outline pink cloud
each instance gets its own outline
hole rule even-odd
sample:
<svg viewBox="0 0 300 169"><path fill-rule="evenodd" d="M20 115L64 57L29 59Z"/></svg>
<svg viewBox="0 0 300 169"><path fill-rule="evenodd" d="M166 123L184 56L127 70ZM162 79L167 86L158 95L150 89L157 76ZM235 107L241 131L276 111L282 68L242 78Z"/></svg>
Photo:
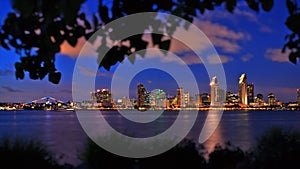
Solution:
<svg viewBox="0 0 300 169"><path fill-rule="evenodd" d="M89 76L95 76L95 73L91 70L90 70L87 68L83 66L80 66L78 67L82 74ZM111 77L113 76L112 73L108 72L107 73L101 72L98 71L96 74L96 76L107 77Z"/></svg>
<svg viewBox="0 0 300 169"><path fill-rule="evenodd" d="M265 58L266 58L275 62L289 62L288 53L289 52L283 53L282 54L281 49L271 48L269 49L267 49L265 53Z"/></svg>
<svg viewBox="0 0 300 169"><path fill-rule="evenodd" d="M226 56L222 55L216 56L217 55L213 55L208 58L208 63L211 64L219 64L221 62L223 64L233 61L233 58L231 57Z"/></svg>

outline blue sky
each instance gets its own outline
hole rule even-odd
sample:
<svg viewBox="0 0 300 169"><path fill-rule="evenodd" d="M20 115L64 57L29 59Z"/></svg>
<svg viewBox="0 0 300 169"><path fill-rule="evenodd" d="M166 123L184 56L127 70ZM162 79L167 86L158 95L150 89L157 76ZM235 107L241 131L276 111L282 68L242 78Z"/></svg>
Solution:
<svg viewBox="0 0 300 169"><path fill-rule="evenodd" d="M285 102L296 101L296 89L300 87L300 79L299 81L300 68L299 64L295 65L289 62L287 54L279 53L285 42L284 39L285 35L289 32L284 23L287 16L287 11L284 1L275 1L275 5L271 12L267 13L262 11L258 13L250 11L244 4L240 4L233 15L223 10L223 7L211 12L207 12L194 20L194 24L200 28L205 33L216 48L221 58L225 72L227 81L227 86L229 91L237 92L237 85L239 76L243 73L247 74L249 83L253 82L255 85L255 94L262 93L266 99L267 94L273 92L279 100ZM19 60L19 56L15 54L13 50L10 51L0 48L0 102L25 102L49 95L58 99L67 101L72 99L72 79L73 71L77 56L84 42L83 39L74 50L65 43L62 47L62 54L57 55L56 64L58 70L62 72L62 79L59 85L55 85L48 82L47 78L41 81L30 80L27 74L24 80L16 80L14 73L14 63ZM135 87L135 83L142 82L148 90L160 88L174 96L177 86L174 82L174 79L168 75L157 70L148 70L139 73L131 82L130 86L131 95L134 95ZM171 51L181 54L186 62L190 62L189 67L195 71L200 72L202 78L197 80L200 87L200 93L209 92L209 79L205 73L205 69L201 63L194 62L187 52L181 48L179 43L172 43ZM110 79L113 72L108 72L102 69L97 77L96 82L98 88L109 87L110 83ZM2 24L7 12L11 10L9 1L1 2L0 21ZM92 14L96 7L90 0L85 4L82 10ZM191 93L192 96L196 93Z"/></svg>

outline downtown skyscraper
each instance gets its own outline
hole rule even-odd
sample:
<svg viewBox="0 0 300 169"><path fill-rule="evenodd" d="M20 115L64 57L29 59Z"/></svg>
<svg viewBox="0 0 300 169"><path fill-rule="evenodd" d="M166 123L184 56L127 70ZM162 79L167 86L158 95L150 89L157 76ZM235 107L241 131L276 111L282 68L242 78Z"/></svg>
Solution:
<svg viewBox="0 0 300 169"><path fill-rule="evenodd" d="M247 77L245 73L241 75L239 79L238 88L238 93L239 103L244 104L246 104L244 105L248 104L248 100L247 87Z"/></svg>
<svg viewBox="0 0 300 169"><path fill-rule="evenodd" d="M247 86L247 90L248 104L253 103L254 103L254 83L249 84Z"/></svg>
<svg viewBox="0 0 300 169"><path fill-rule="evenodd" d="M136 103L137 108L147 108L145 107L149 106L149 96L147 91L143 84L138 84L137 87L137 105Z"/></svg>
<svg viewBox="0 0 300 169"><path fill-rule="evenodd" d="M210 84L210 90L211 102L211 106L214 106L218 104L219 102L219 84L217 80L216 76L214 76L211 81Z"/></svg>

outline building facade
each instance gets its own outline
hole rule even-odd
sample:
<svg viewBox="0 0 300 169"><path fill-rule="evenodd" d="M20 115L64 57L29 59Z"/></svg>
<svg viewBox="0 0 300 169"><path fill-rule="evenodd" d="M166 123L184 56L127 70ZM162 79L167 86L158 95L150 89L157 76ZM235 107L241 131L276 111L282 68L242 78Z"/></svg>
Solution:
<svg viewBox="0 0 300 169"><path fill-rule="evenodd" d="M277 100L274 94L273 93L269 93L268 96L268 102L269 106L275 106L277 102Z"/></svg>
<svg viewBox="0 0 300 169"><path fill-rule="evenodd" d="M211 81L210 83L210 87L211 105L214 106L219 104L219 84L217 80L216 76L214 76Z"/></svg>
<svg viewBox="0 0 300 169"><path fill-rule="evenodd" d="M177 97L176 95L177 101L177 107L179 108L184 107L184 89L181 87L180 86L177 90Z"/></svg>
<svg viewBox="0 0 300 169"><path fill-rule="evenodd" d="M150 98L149 94L143 84L138 84L137 87L137 100L136 104L137 108L145 108L149 106L150 104Z"/></svg>
<svg viewBox="0 0 300 169"><path fill-rule="evenodd" d="M248 104L253 103L254 103L254 84L252 83L250 84L248 84L247 87L247 92L248 100Z"/></svg>
<svg viewBox="0 0 300 169"><path fill-rule="evenodd" d="M95 92L91 92L91 98L92 102L94 102L98 103L97 105L102 108L112 108L113 106L113 101L111 91L110 93L109 89L105 88L103 89L99 89Z"/></svg>
<svg viewBox="0 0 300 169"><path fill-rule="evenodd" d="M239 103L244 104L248 104L247 86L247 78L246 74L242 74L239 79L238 87L238 91Z"/></svg>

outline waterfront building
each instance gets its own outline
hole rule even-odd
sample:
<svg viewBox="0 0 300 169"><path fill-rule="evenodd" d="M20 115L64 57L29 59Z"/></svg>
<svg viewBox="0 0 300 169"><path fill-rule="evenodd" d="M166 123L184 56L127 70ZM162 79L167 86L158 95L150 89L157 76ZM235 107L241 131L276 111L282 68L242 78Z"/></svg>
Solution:
<svg viewBox="0 0 300 169"><path fill-rule="evenodd" d="M248 104L247 86L247 77L245 73L241 75L239 79L238 87L238 91L239 103L244 104Z"/></svg>
<svg viewBox="0 0 300 169"><path fill-rule="evenodd" d="M255 104L256 102L259 106L263 106L265 103L263 94L259 94L261 93L257 94L256 98L255 99Z"/></svg>
<svg viewBox="0 0 300 169"><path fill-rule="evenodd" d="M154 89L156 90L151 91L149 95L150 97L150 106L155 109L156 108L160 109L161 108L166 108L167 100L166 94L163 90L159 89Z"/></svg>
<svg viewBox="0 0 300 169"><path fill-rule="evenodd" d="M195 107L199 107L203 106L203 104L201 94L195 94Z"/></svg>
<svg viewBox="0 0 300 169"><path fill-rule="evenodd" d="M269 93L268 96L268 105L271 106L275 106L277 102L277 100L274 94L275 93Z"/></svg>
<svg viewBox="0 0 300 169"><path fill-rule="evenodd" d="M176 95L177 101L177 107L180 108L181 107L185 107L184 104L184 89L181 87L180 86L177 90L177 97Z"/></svg>
<svg viewBox="0 0 300 169"><path fill-rule="evenodd" d="M211 102L211 98L209 94L207 93L202 93L200 97L201 97L202 102L202 106L209 106Z"/></svg>
<svg viewBox="0 0 300 169"><path fill-rule="evenodd" d="M184 94L184 101L183 106L185 107L189 107L190 105L190 101L191 101L189 92L185 93Z"/></svg>
<svg viewBox="0 0 300 169"><path fill-rule="evenodd" d="M210 83L210 87L211 105L214 106L219 104L219 84L217 80L216 76L214 76L211 81Z"/></svg>
<svg viewBox="0 0 300 169"><path fill-rule="evenodd" d="M254 103L254 83L250 83L252 84L248 84L247 87L247 92L248 100L248 104L253 103Z"/></svg>
<svg viewBox="0 0 300 169"><path fill-rule="evenodd" d="M110 93L109 89L105 88L103 89L99 89L95 92L91 92L91 99L92 103L94 103L99 107L108 108L112 108L113 106L113 101L111 91Z"/></svg>
<svg viewBox="0 0 300 169"><path fill-rule="evenodd" d="M150 104L150 99L149 94L144 86L144 85L139 83L137 86L137 100L136 105L138 109L141 108L145 108L149 106Z"/></svg>

